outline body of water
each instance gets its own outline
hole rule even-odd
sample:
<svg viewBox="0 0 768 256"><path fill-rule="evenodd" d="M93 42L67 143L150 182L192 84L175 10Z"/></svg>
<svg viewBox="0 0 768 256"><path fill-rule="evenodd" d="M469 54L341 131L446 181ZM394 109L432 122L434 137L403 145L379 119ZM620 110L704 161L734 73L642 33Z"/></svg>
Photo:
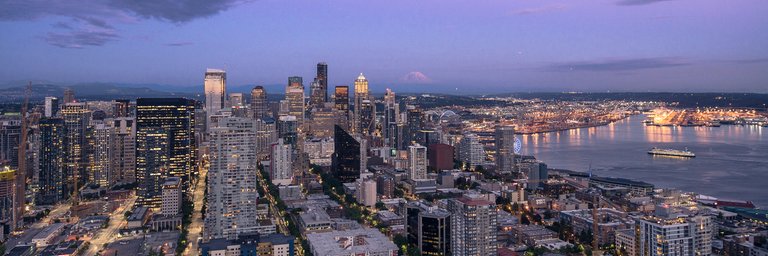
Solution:
<svg viewBox="0 0 768 256"><path fill-rule="evenodd" d="M755 126L724 125L720 127L668 127L646 126L642 123L645 115L637 115L605 126L529 135L520 135L523 146L521 154L532 155L548 164L550 168L566 169L585 172L591 167L594 174L604 176L626 178L652 183L657 187L681 189L724 199L752 200L759 208L768 208L768 128ZM653 147L680 149L687 148L696 154L696 158L688 158L653 156L646 152Z"/></svg>

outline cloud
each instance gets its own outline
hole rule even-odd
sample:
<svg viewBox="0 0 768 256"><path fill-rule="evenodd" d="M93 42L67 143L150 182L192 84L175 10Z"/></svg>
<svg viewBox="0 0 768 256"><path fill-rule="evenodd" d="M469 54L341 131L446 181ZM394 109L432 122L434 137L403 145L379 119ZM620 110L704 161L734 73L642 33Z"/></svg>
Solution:
<svg viewBox="0 0 768 256"><path fill-rule="evenodd" d="M100 46L112 41L118 40L119 36L113 32L109 31L90 31L77 30L69 32L61 33L53 32L49 32L43 39L50 44L57 47L79 49L89 46Z"/></svg>
<svg viewBox="0 0 768 256"><path fill-rule="evenodd" d="M544 70L554 72L590 71L593 72L612 72L631 71L649 69L666 68L690 65L690 63L677 58L633 58L631 59L622 59L595 61L571 62L552 64L544 67Z"/></svg>
<svg viewBox="0 0 768 256"><path fill-rule="evenodd" d="M415 84L422 84L431 83L432 79L428 77L424 74L421 72L417 71L413 71L404 75L400 80L403 82Z"/></svg>
<svg viewBox="0 0 768 256"><path fill-rule="evenodd" d="M518 15L525 15L543 13L559 10L567 8L566 7L566 6L562 4L558 4L554 5L551 5L542 7L534 8L527 8L515 10L511 14Z"/></svg>
<svg viewBox="0 0 768 256"><path fill-rule="evenodd" d="M174 42L165 44L167 46L171 46L176 47L192 45L194 43L192 42Z"/></svg>
<svg viewBox="0 0 768 256"><path fill-rule="evenodd" d="M64 19L53 24L52 28L57 31L50 32L43 38L52 45L62 47L75 44L61 44L62 41L75 42L89 42L93 44L82 44L78 47L66 47L70 48L81 48L87 46L98 46L118 39L118 30L114 27L119 24L128 24L150 19L179 24L187 22L200 18L210 17L233 7L252 0L150 0L144 1L126 0L0 0L0 21L28 21L48 17L59 17ZM60 31L65 30L69 32Z"/></svg>
<svg viewBox="0 0 768 256"><path fill-rule="evenodd" d="M621 0L616 3L617 5L628 6L646 5L651 4L662 2L671 1L673 0Z"/></svg>
<svg viewBox="0 0 768 256"><path fill-rule="evenodd" d="M753 64L768 63L768 57L764 57L766 58L761 58L745 59L733 60L732 62L740 64Z"/></svg>

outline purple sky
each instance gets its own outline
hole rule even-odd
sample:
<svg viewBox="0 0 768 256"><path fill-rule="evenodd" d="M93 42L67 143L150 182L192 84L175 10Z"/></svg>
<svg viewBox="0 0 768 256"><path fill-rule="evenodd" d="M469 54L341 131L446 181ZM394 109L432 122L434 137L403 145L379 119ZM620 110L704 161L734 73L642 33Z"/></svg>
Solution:
<svg viewBox="0 0 768 256"><path fill-rule="evenodd" d="M536 91L709 91L768 92L768 3L764 0L611 0L398 1L320 1L164 0L142 1L120 0L0 0L0 83L21 80L46 80L64 84L84 82L146 83L186 86L201 85L206 67L227 69L229 84L284 84L290 75L304 76L305 86L314 76L314 64L320 61L328 62L330 85L351 84L359 72L365 72L375 93L388 87L405 91L433 91L465 93Z"/></svg>

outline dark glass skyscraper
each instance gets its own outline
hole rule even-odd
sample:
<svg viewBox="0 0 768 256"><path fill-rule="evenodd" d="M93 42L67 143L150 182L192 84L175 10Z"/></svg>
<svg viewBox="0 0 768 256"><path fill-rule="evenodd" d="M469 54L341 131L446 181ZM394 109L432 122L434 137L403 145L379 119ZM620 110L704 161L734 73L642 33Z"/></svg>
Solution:
<svg viewBox="0 0 768 256"><path fill-rule="evenodd" d="M346 129L350 128L349 122L350 124L349 115L349 104L350 106L349 97L349 86L336 86L334 93L334 108L337 113L338 120L337 123L342 127Z"/></svg>
<svg viewBox="0 0 768 256"><path fill-rule="evenodd" d="M38 181L39 187L39 191L37 195L36 204L42 205L55 204L68 198L69 194L68 186L64 186L65 177L68 175L65 173L64 162L65 151L64 147L65 141L65 123L63 119L59 118L52 118L48 119L44 119L39 122L40 137L39 168Z"/></svg>
<svg viewBox="0 0 768 256"><path fill-rule="evenodd" d="M410 202L405 207L407 231L407 240L410 245L420 249L420 255L451 255L450 250L450 233L451 223L450 218L451 214L445 210L419 202Z"/></svg>
<svg viewBox="0 0 768 256"><path fill-rule="evenodd" d="M136 127L136 179L138 183L138 203L145 206L153 207L159 207L160 203L162 182L168 177L180 177L186 190L190 174L196 165L195 118L195 102L189 99L181 98L138 98L137 102Z"/></svg>
<svg viewBox="0 0 768 256"><path fill-rule="evenodd" d="M320 88L323 101L323 102L327 102L328 101L328 97L327 93L328 89L328 66L325 62L321 62L317 64L317 72L316 77Z"/></svg>
<svg viewBox="0 0 768 256"><path fill-rule="evenodd" d="M332 156L332 173L342 182L353 182L360 177L361 153L361 144L341 127L335 124L334 131L334 152Z"/></svg>

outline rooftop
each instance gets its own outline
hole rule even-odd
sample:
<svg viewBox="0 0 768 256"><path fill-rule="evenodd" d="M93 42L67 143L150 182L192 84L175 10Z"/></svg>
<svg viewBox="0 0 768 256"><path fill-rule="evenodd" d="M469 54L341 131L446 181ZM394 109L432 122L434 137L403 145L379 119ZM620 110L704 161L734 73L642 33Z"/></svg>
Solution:
<svg viewBox="0 0 768 256"><path fill-rule="evenodd" d="M314 233L306 235L309 242L314 251L318 255L352 255L363 254L372 252L397 251L398 247L383 234L375 229L367 228L357 229L341 231L335 231L323 233Z"/></svg>

